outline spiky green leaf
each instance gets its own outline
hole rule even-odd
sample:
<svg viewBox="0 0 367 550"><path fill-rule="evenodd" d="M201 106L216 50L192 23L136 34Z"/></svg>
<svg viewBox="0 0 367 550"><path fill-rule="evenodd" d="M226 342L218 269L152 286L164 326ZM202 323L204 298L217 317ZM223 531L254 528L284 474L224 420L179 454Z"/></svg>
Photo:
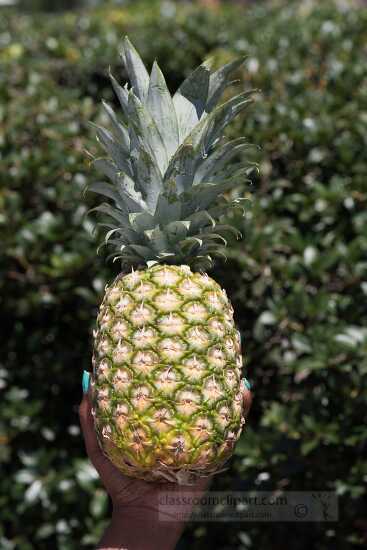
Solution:
<svg viewBox="0 0 367 550"><path fill-rule="evenodd" d="M128 219L126 215L120 210L113 207L107 203L103 203L89 210L89 212L95 212L93 211L99 212L108 216L115 220L119 226L125 227L129 227Z"/></svg>
<svg viewBox="0 0 367 550"><path fill-rule="evenodd" d="M178 124L175 110L171 95L168 89L163 75L158 65L155 60L152 69L149 85L146 103L146 107L150 112L157 126L160 130L168 156L171 157L179 146L179 137Z"/></svg>
<svg viewBox="0 0 367 550"><path fill-rule="evenodd" d="M216 106L222 95L225 89L230 83L228 77L245 61L246 57L245 56L237 59L223 66L213 73L210 76L209 82L208 97L206 108L206 112L210 113Z"/></svg>
<svg viewBox="0 0 367 550"><path fill-rule="evenodd" d="M158 224L165 225L170 222L179 220L181 216L181 208L182 204L177 198L174 200L170 200L164 195L160 195L157 203L156 210L154 215L155 219Z"/></svg>
<svg viewBox="0 0 367 550"><path fill-rule="evenodd" d="M129 116L129 122L133 127L137 137L140 138L144 146L156 163L157 169L161 172L162 176L165 172L168 165L168 155L161 135L154 120L148 110L134 93L130 90L128 104ZM139 142L137 141L134 146L139 148Z"/></svg>
<svg viewBox="0 0 367 550"><path fill-rule="evenodd" d="M119 121L115 113L111 107L106 102L102 100L102 104L105 111L111 122L116 137L119 141L128 155L130 148L130 140L128 130L123 123Z"/></svg>
<svg viewBox="0 0 367 550"><path fill-rule="evenodd" d="M102 146L106 152L116 165L118 169L122 171L131 177L133 175L130 161L129 156L124 146L112 136L112 134L104 128L99 126L95 125L97 129L96 135L99 142Z"/></svg>
<svg viewBox="0 0 367 550"><path fill-rule="evenodd" d="M129 216L129 222L132 228L137 232L141 234L147 230L152 229L155 225L155 221L153 216L146 212L140 213L131 213Z"/></svg>
<svg viewBox="0 0 367 550"><path fill-rule="evenodd" d="M95 182L87 186L87 191L96 193L108 198L114 201L123 212L128 213L128 209L122 198L116 190L116 188L109 184L102 182Z"/></svg>
<svg viewBox="0 0 367 550"><path fill-rule="evenodd" d="M186 237L190 228L191 222L187 220L183 220L181 221L177 221L171 222L165 226L163 228L164 233L167 235L169 242L176 243Z"/></svg>
<svg viewBox="0 0 367 550"><path fill-rule="evenodd" d="M141 258L145 260L151 260L155 258L155 254L152 249L147 246L137 245L129 245L128 250L128 251L132 251Z"/></svg>
<svg viewBox="0 0 367 550"><path fill-rule="evenodd" d="M148 152L141 147L138 158L132 160L136 184L143 198L147 205L149 212L154 213L159 195L163 186L161 173L160 173L156 164Z"/></svg>
<svg viewBox="0 0 367 550"><path fill-rule="evenodd" d="M177 149L175 154L171 159L164 177L164 181L167 182L173 179L175 183L178 195L187 190L189 190L192 185L195 173L195 167L197 163L197 154L191 143L186 142Z"/></svg>
<svg viewBox="0 0 367 550"><path fill-rule="evenodd" d="M127 36L126 36L123 42L123 47L121 53L121 57L124 63L129 76L130 81L136 95L142 102L145 100L149 84L149 75L141 58Z"/></svg>
<svg viewBox="0 0 367 550"><path fill-rule="evenodd" d="M179 134L180 142L183 141L196 125L201 118L205 110L208 96L210 72L207 61L196 69L193 73L189 75L179 88L173 97L173 101L177 117L179 128Z"/></svg>
<svg viewBox="0 0 367 550"><path fill-rule="evenodd" d="M241 93L215 108L210 114L199 122L187 138L188 142L192 143L195 148L200 148L200 149L204 155L209 153L210 149L218 138L221 137L224 129L233 119L237 114L251 103L252 103L252 99L247 98L253 92L251 91Z"/></svg>
<svg viewBox="0 0 367 550"><path fill-rule="evenodd" d="M239 139L232 140L224 144L209 155L200 165L195 172L194 184L203 181L209 181L211 176L221 170L223 166L227 164L231 159L239 153L249 148L251 145L245 142L245 138L237 138Z"/></svg>
<svg viewBox="0 0 367 550"><path fill-rule="evenodd" d="M109 76L114 90L119 100L121 106L126 117L128 116L128 92L126 88L121 86L110 72Z"/></svg>
<svg viewBox="0 0 367 550"><path fill-rule="evenodd" d="M158 253L161 253L170 247L166 236L164 232L159 229L159 227L155 227L155 228L144 231L145 236L149 239L149 244L154 251Z"/></svg>

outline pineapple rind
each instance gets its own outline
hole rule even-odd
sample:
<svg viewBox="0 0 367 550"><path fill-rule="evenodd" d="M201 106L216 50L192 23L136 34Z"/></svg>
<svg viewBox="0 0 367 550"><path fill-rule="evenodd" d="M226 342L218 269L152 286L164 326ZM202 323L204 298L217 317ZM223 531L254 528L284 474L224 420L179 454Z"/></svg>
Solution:
<svg viewBox="0 0 367 550"><path fill-rule="evenodd" d="M96 429L102 449L114 464L125 474L147 480L167 480L179 483L193 483L199 477L210 475L220 470L229 457L240 434L244 420L240 382L242 365L239 334L233 320L233 309L225 293L215 281L206 275L192 272L187 266L171 266L159 264L144 270L132 272L119 278L107 289L98 315L94 351L93 402Z"/></svg>

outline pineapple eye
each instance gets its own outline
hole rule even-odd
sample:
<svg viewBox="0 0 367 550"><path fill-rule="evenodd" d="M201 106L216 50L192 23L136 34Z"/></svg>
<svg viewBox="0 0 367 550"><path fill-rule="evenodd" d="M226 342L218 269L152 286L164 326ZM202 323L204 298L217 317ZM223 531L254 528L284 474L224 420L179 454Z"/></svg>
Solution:
<svg viewBox="0 0 367 550"><path fill-rule="evenodd" d="M193 392L189 391L179 392L179 394L177 397L177 408L180 413L185 416L190 416L198 410L200 401L200 396Z"/></svg>
<svg viewBox="0 0 367 550"><path fill-rule="evenodd" d="M153 281L157 284L161 286L173 287L179 282L180 276L173 270L167 267L163 267L156 271L153 275Z"/></svg>
<svg viewBox="0 0 367 550"><path fill-rule="evenodd" d="M204 396L207 401L214 401L221 397L222 393L222 390L220 384L216 381L214 377L208 379L203 388L203 394Z"/></svg>
<svg viewBox="0 0 367 550"><path fill-rule="evenodd" d="M200 298L202 293L202 290L200 286L192 281L189 277L180 284L179 289L180 294L181 294L186 297L191 298Z"/></svg>
<svg viewBox="0 0 367 550"><path fill-rule="evenodd" d="M137 373L143 373L147 374L151 372L154 368L158 362L158 358L156 354L152 352L146 351L138 351L135 355L133 359L133 366Z"/></svg>
<svg viewBox="0 0 367 550"><path fill-rule="evenodd" d="M134 325L139 326L147 324L153 320L154 318L154 310L143 303L142 304L132 311L131 315L130 316L131 321Z"/></svg>
<svg viewBox="0 0 367 550"><path fill-rule="evenodd" d="M201 328L195 327L188 330L187 333L187 338L191 346L195 349L200 350L204 349L208 346L209 342L209 337L207 332Z"/></svg>
<svg viewBox="0 0 367 550"><path fill-rule="evenodd" d="M185 305L183 309L183 313L187 320L194 323L201 323L206 320L208 316L208 312L205 306L199 302L192 302Z"/></svg>
<svg viewBox="0 0 367 550"><path fill-rule="evenodd" d="M223 303L218 293L214 291L215 292L207 292L205 295L206 302L208 306L208 308L212 311L218 312L222 312L223 308Z"/></svg>
<svg viewBox="0 0 367 550"><path fill-rule="evenodd" d="M117 325L112 326L111 331L111 336L115 343L121 341L122 338L126 338L129 334L129 330L127 324L122 322L119 322L115 324Z"/></svg>
<svg viewBox="0 0 367 550"><path fill-rule="evenodd" d="M150 406L151 399L149 387L145 386L140 386L133 390L131 400L132 404L137 411L142 411L146 409Z"/></svg>
<svg viewBox="0 0 367 550"><path fill-rule="evenodd" d="M226 383L230 389L233 389L238 383L238 381L235 372L231 370L227 370L225 374L225 379Z"/></svg>
<svg viewBox="0 0 367 550"><path fill-rule="evenodd" d="M130 358L132 353L132 349L130 345L127 343L121 341L120 340L118 344L113 350L112 356L114 361L118 364L125 363L123 362L128 362Z"/></svg>
<svg viewBox="0 0 367 550"><path fill-rule="evenodd" d="M215 335L220 337L224 336L225 332L225 328L223 324L219 319L213 318L208 323L208 327L211 333Z"/></svg>
<svg viewBox="0 0 367 550"><path fill-rule="evenodd" d="M161 331L167 334L173 335L176 334L182 334L185 326L185 321L177 314L171 313L162 317L158 321L158 325Z"/></svg>
<svg viewBox="0 0 367 550"><path fill-rule="evenodd" d="M116 287L112 287L111 290L107 291L106 298L107 296L107 301L109 304L114 305L118 300L120 296L120 290Z"/></svg>
<svg viewBox="0 0 367 550"><path fill-rule="evenodd" d="M196 382L200 380L205 374L206 370L206 362L200 361L194 356L194 357L186 359L183 362L181 369L184 375L188 380L190 382Z"/></svg>
<svg viewBox="0 0 367 550"><path fill-rule="evenodd" d="M175 361L181 358L185 352L186 346L184 342L180 339L176 338L174 339L170 339L166 338L161 341L159 345L159 349L163 357L171 361Z"/></svg>
<svg viewBox="0 0 367 550"><path fill-rule="evenodd" d="M111 349L111 346L109 340L106 338L102 338L97 345L97 350L100 355L105 355L109 353Z"/></svg>
<svg viewBox="0 0 367 550"><path fill-rule="evenodd" d="M125 294L126 295L121 296L117 302L114 307L119 313L123 313L126 310L133 305L133 301L131 297L129 295Z"/></svg>
<svg viewBox="0 0 367 550"><path fill-rule="evenodd" d="M98 366L97 372L99 378L107 378L108 374L110 370L110 366L107 360L105 359L103 360L102 360Z"/></svg>
<svg viewBox="0 0 367 550"><path fill-rule="evenodd" d="M161 293L156 296L154 301L156 306L160 311L164 312L168 312L178 310L182 302L178 294L170 290L168 290Z"/></svg>
<svg viewBox="0 0 367 550"><path fill-rule="evenodd" d="M127 405L125 404L118 404L116 408L116 415L119 416L124 416L126 417L128 415L129 409Z"/></svg>
<svg viewBox="0 0 367 550"><path fill-rule="evenodd" d="M157 337L155 332L153 329L144 327L142 328L137 330L133 335L133 339L134 345L138 348L143 348L148 347L154 343Z"/></svg>
<svg viewBox="0 0 367 550"><path fill-rule="evenodd" d="M219 346L215 346L208 350L208 359L209 363L215 367L224 367L226 363L226 357L224 351Z"/></svg>
<svg viewBox="0 0 367 550"><path fill-rule="evenodd" d="M153 285L149 283L145 283L141 282L135 289L133 292L133 295L136 300L143 300L149 298L154 294L155 290L155 289Z"/></svg>
<svg viewBox="0 0 367 550"><path fill-rule="evenodd" d="M131 290L141 281L142 281L143 276L141 272L132 270L132 272L124 277L123 278L123 285L129 289Z"/></svg>

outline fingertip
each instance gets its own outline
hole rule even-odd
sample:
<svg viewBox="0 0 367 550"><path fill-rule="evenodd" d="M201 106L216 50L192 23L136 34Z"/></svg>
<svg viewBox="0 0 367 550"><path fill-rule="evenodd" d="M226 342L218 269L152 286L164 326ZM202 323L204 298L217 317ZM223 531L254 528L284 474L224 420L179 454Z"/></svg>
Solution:
<svg viewBox="0 0 367 550"><path fill-rule="evenodd" d="M245 377L241 380L243 388L249 391L251 391L252 387L252 385L250 381Z"/></svg>
<svg viewBox="0 0 367 550"><path fill-rule="evenodd" d="M87 394L89 390L90 386L91 375L90 374L88 371L84 370L82 376L82 386L83 394Z"/></svg>
<svg viewBox="0 0 367 550"><path fill-rule="evenodd" d="M243 380L243 383L242 390L244 409L244 414L247 415L251 407L253 398L252 393Z"/></svg>

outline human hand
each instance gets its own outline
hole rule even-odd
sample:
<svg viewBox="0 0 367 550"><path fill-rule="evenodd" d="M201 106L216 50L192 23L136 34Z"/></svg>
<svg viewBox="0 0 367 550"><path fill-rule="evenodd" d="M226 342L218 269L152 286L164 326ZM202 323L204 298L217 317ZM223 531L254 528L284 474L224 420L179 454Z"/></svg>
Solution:
<svg viewBox="0 0 367 550"><path fill-rule="evenodd" d="M112 501L113 509L112 520L98 546L99 549L156 550L169 550L173 549L180 536L185 524L182 518L188 518L193 508L192 502L203 495L212 478L202 478L193 486L182 486L167 482L160 482L154 483L128 477L120 472L103 453L97 440L91 408L90 395L85 393L79 408L79 415L87 453ZM244 414L246 417L251 405L252 397L250 389L243 383ZM170 506L169 511L159 506L162 497L168 494L174 497L175 505ZM185 495L185 500L179 497Z"/></svg>

